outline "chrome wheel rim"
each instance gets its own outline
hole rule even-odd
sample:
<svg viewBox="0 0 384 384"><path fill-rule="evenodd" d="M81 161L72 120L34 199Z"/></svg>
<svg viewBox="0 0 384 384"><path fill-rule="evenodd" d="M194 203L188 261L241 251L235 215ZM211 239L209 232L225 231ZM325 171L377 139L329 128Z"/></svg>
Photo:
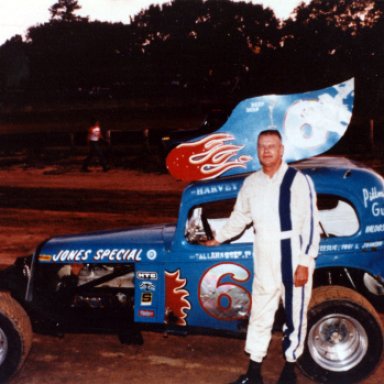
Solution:
<svg viewBox="0 0 384 384"><path fill-rule="evenodd" d="M318 365L327 370L337 372L347 371L358 365L367 353L368 349L368 337L366 332L361 323L352 317L344 314L332 314L323 317L312 326L308 335L308 345L309 351L313 359Z"/></svg>
<svg viewBox="0 0 384 384"><path fill-rule="evenodd" d="M0 327L0 365L2 365L7 355L8 349L8 340L4 332Z"/></svg>

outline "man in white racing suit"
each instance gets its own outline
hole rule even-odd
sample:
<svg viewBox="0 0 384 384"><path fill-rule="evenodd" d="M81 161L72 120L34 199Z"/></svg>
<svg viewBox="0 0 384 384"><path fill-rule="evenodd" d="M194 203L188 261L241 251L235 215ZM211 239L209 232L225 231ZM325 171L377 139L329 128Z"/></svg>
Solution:
<svg viewBox="0 0 384 384"><path fill-rule="evenodd" d="M205 245L214 246L238 236L248 225L253 224L255 234L254 243L254 277L252 291L252 306L247 334L245 349L250 356L250 364L247 372L232 384L244 384L263 383L261 372L261 362L266 355L270 341L275 314L282 299L285 315L283 347L286 363L279 379L279 383L296 383L295 362L303 351L307 325L306 314L311 294L313 273L320 239L317 214L316 197L312 180L302 173L288 166L283 160L284 149L280 133L276 130L267 130L260 133L257 144L257 152L262 169L246 178L237 198L235 206L226 224L213 240L208 240Z"/></svg>

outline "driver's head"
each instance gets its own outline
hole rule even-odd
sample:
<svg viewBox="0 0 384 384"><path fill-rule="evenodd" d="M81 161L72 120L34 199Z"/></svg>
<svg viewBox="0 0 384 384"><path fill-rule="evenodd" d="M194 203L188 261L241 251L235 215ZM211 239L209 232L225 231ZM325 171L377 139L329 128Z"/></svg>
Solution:
<svg viewBox="0 0 384 384"><path fill-rule="evenodd" d="M261 131L258 137L257 144L257 150L259 161L263 168L278 168L282 162L284 151L284 147L282 143L282 137L279 131L274 129Z"/></svg>

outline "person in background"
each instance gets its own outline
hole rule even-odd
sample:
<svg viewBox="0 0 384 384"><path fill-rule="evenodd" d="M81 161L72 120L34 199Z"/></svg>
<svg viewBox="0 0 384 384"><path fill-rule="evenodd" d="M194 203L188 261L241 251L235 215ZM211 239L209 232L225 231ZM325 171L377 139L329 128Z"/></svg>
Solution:
<svg viewBox="0 0 384 384"><path fill-rule="evenodd" d="M284 306L285 320L283 331L283 348L286 361L278 382L282 384L296 384L295 362L303 352L307 325L306 315L312 288L312 276L318 251L320 237L317 217L316 196L312 180L307 176L286 164L283 160L284 148L279 130L265 130L260 133L257 143L257 152L262 169L247 177L239 193L233 210L227 222L220 232L211 240L207 240L204 244L208 246L214 246L227 241L239 235L252 222L255 231L254 244L254 276L252 290L252 304L246 340L245 350L250 356L249 366L246 373L231 384L262 384L261 366L270 342L275 315L281 299Z"/></svg>
<svg viewBox="0 0 384 384"><path fill-rule="evenodd" d="M103 152L101 144L105 139L102 134L102 130L101 130L99 121L96 120L93 124L89 127L87 135L87 141L89 148L89 152L87 156L83 161L82 170L84 172L89 172L88 168L91 162L94 158L98 159L100 164L102 167L104 172L108 171L110 168Z"/></svg>

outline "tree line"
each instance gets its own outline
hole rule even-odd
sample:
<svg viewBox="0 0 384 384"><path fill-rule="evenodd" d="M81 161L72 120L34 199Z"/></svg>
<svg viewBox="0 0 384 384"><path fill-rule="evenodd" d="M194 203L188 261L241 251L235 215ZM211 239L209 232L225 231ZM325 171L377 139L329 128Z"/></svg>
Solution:
<svg viewBox="0 0 384 384"><path fill-rule="evenodd" d="M13 100L33 97L40 100L83 99L101 98L112 99L140 97L229 98L236 100L260 94L297 92L328 86L355 76L362 100L362 107L367 114L374 116L380 114L380 105L383 101L384 33L383 0L313 0L307 5L302 4L295 9L291 18L283 22L278 19L271 9L250 3L225 0L174 0L163 5L152 5L130 19L128 24L94 21L75 15L81 7L81 0L60 0L50 8L51 18L48 22L30 27L26 39L16 35L0 47L0 90L3 104Z"/></svg>

